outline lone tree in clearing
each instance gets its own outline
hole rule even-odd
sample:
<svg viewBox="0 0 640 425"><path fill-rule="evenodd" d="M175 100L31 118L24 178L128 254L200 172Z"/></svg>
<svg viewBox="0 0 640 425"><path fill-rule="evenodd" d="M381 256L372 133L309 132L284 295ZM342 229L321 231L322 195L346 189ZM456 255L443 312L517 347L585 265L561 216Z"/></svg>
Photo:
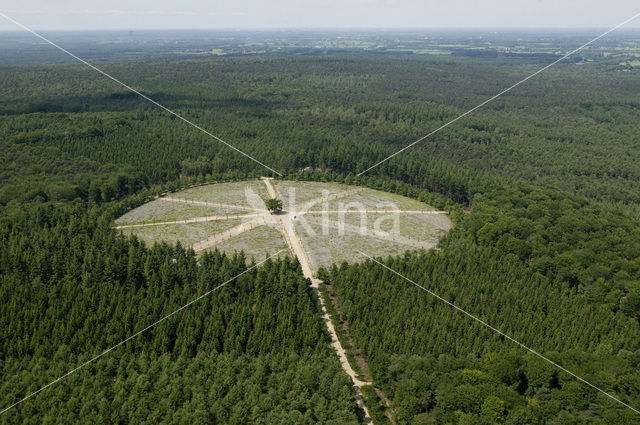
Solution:
<svg viewBox="0 0 640 425"><path fill-rule="evenodd" d="M265 201L265 204L267 208L271 213L271 214L275 214L281 211L283 206L283 204L281 200L276 198L270 198Z"/></svg>

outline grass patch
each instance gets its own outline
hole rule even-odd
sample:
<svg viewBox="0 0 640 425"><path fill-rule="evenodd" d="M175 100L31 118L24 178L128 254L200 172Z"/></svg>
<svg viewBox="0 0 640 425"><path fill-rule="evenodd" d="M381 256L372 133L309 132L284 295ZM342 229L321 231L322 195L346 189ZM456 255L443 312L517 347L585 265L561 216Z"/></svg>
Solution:
<svg viewBox="0 0 640 425"><path fill-rule="evenodd" d="M280 232L277 228L271 226L263 225L229 239L216 246L217 249L231 254L235 252L244 251L247 257L260 261L280 250L289 248L286 243ZM279 254L279 256L291 255L287 250Z"/></svg>
<svg viewBox="0 0 640 425"><path fill-rule="evenodd" d="M162 200L155 200L145 204L126 213L115 221L116 225L150 223L155 222L174 221L206 216L217 216L246 214L247 212L235 209L202 206L171 202Z"/></svg>
<svg viewBox="0 0 640 425"><path fill-rule="evenodd" d="M305 203L321 197L328 193L333 194L354 190L354 187L337 183L308 182L304 181L293 181L273 180L276 189L282 197L285 209L290 209L293 202L299 209Z"/></svg>
<svg viewBox="0 0 640 425"><path fill-rule="evenodd" d="M415 246L388 240L371 237L348 231L342 236L336 229L329 229L329 233L323 234L321 222L308 220L308 225L315 234L311 235L307 233L302 223L296 223L296 230L303 240L314 267L328 267L334 264L339 264L344 261L351 262L361 262L365 259L358 251L383 257L403 255L406 251L420 249ZM437 238L424 241L424 248L429 248L437 243Z"/></svg>
<svg viewBox="0 0 640 425"><path fill-rule="evenodd" d="M249 207L255 207L248 197L258 196L258 207L264 209L264 205L263 200L269 198L264 183L258 180L249 180L240 182L222 183L214 184L195 187L171 194L172 197L176 198L212 202L228 204Z"/></svg>
<svg viewBox="0 0 640 425"><path fill-rule="evenodd" d="M122 229L123 234L134 234L139 238L148 244L152 245L157 242L166 242L172 245L179 241L186 246L191 246L196 243L206 239L215 234L222 232L240 224L243 221L240 219L231 220L215 221L202 223L176 224L152 226L148 227L130 228Z"/></svg>

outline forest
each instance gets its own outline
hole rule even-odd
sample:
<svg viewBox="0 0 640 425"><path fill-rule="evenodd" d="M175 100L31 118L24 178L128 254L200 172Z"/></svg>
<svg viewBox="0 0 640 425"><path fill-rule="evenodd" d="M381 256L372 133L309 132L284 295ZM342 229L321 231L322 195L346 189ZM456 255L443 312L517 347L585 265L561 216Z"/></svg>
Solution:
<svg viewBox="0 0 640 425"><path fill-rule="evenodd" d="M638 228L627 223L624 216L591 209L582 200L539 189L517 190L506 188L499 192L476 197L470 210L440 246L440 251L408 254L404 257L386 260L387 266L470 312L598 386L619 395L632 405L640 400L640 329L639 240ZM324 273L324 281L334 289L356 345L364 349L374 378L396 402L398 419L401 423L608 423L640 423L639 415L613 402L522 349L383 268L368 261L363 264L335 266Z"/></svg>
<svg viewBox="0 0 640 425"><path fill-rule="evenodd" d="M1 416L0 423L223 423L236 424L325 423L330 424L359 423L349 382L328 344L328 336L319 317L319 308L297 264L286 258L267 262L182 312L179 318L169 319L101 359L34 400ZM110 218L100 207L88 210L81 204L62 207L41 206L2 229L2 283L0 290L5 313L1 317L2 399L5 404L40 387L150 323L245 270L246 259L241 255L230 258L213 251L196 260L194 252L178 246L158 245L147 248L134 238L121 238L110 228Z"/></svg>
<svg viewBox="0 0 640 425"><path fill-rule="evenodd" d="M545 58L388 55L275 55L105 63L102 68L292 179L334 181L371 187L412 197L449 212L456 225L435 250L379 260L635 407L640 406L640 151L637 115L640 71L622 72L616 60L561 64L458 123L358 178L356 174L545 64ZM209 289L240 273L252 259L213 252L200 258L182 245L147 245L112 231L113 219L160 193L196 183L269 175L266 170L80 65L0 66L0 297L3 307L0 317L0 400L5 407ZM0 423L94 423L345 424L362 422L348 380L329 345L317 302L295 260L271 260L86 368L0 416ZM363 257L361 264L338 264L319 273L338 296L340 310L358 347L364 352L375 383L392 401L390 410L398 424L640 424L640 416L522 349Z"/></svg>

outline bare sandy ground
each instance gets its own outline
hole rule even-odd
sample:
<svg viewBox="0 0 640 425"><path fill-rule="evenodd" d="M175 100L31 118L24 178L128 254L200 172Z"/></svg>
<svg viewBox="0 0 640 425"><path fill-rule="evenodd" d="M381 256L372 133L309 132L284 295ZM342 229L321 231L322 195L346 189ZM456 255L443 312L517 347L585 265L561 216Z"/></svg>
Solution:
<svg viewBox="0 0 640 425"><path fill-rule="evenodd" d="M206 240L199 242L193 245L193 249L197 252L214 246L222 242L227 240L232 237L248 231L256 227L261 226L266 224L266 221L263 219L257 219L247 222L243 223L228 230L214 235Z"/></svg>
<svg viewBox="0 0 640 425"><path fill-rule="evenodd" d="M263 214L241 214L239 215L228 215L212 216L196 217L191 219L157 222L137 224L131 224L115 226L114 229L121 229L141 227L159 226L163 225L184 224L197 223L213 221L232 219L237 219L266 216Z"/></svg>
<svg viewBox="0 0 640 425"><path fill-rule="evenodd" d="M266 209L258 209L244 206L229 204L211 202L177 198L169 197L160 197L159 200L182 203L197 205L207 206L214 207L219 207L232 209L248 211L259 211L266 212Z"/></svg>

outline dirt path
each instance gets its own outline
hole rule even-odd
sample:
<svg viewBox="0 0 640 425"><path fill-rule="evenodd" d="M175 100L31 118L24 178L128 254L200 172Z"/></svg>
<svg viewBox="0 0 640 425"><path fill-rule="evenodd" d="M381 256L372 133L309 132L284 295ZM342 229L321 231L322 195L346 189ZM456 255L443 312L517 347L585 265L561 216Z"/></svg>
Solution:
<svg viewBox="0 0 640 425"><path fill-rule="evenodd" d="M370 382L364 382L359 379L349 363L347 359L345 351L338 339L337 334L326 308L325 301L318 290L319 285L321 281L313 277L312 267L303 245L302 241L295 231L293 221L287 213L284 212L275 216L279 221L288 244L300 262L303 273L305 277L311 280L311 286L316 292L320 301L322 313L322 319L325 323L329 332L331 339L331 344L337 353L342 367L352 380L357 404L363 411L365 415L365 422L369 424L374 424L367 408L364 403L360 388L365 385L370 385ZM278 194L272 184L271 179L263 178L266 187L270 197L282 199Z"/></svg>
<svg viewBox="0 0 640 425"><path fill-rule="evenodd" d="M386 396L380 389L374 387L374 389L379 398L384 402L387 408L384 413L384 414L389 420L389 421L392 425L396 425L396 422L394 417L392 413L390 412L396 412L392 409L392 405L391 402Z"/></svg>
<svg viewBox="0 0 640 425"><path fill-rule="evenodd" d="M271 199L272 198L277 198L282 199L276 191L274 187L271 182L272 178L262 178L261 180L265 183L267 191Z"/></svg>

